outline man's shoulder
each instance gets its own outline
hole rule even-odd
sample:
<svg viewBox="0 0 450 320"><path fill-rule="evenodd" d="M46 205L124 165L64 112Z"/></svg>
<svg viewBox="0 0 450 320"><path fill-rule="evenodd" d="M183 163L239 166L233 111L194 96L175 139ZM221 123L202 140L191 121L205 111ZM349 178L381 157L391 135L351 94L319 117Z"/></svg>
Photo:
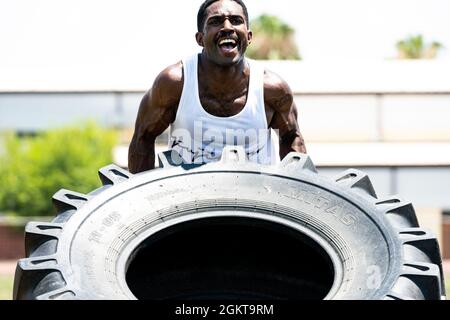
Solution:
<svg viewBox="0 0 450 320"><path fill-rule="evenodd" d="M144 99L149 105L167 108L170 108L176 105L179 101L181 97L184 85L183 72L182 62L181 61L177 63L169 66L160 72L155 79L153 84L151 88L145 93Z"/></svg>
<svg viewBox="0 0 450 320"><path fill-rule="evenodd" d="M183 83L183 69L182 62L180 61L176 63L167 67L159 73L155 80L155 81L154 85L160 87L160 86L164 87L169 86L169 87L182 85Z"/></svg>
<svg viewBox="0 0 450 320"><path fill-rule="evenodd" d="M286 81L282 77L275 73L269 70L265 69L264 74L264 92L265 102L275 110L277 111L282 109L289 108L293 101L293 93L290 87Z"/></svg>
<svg viewBox="0 0 450 320"><path fill-rule="evenodd" d="M287 82L279 75L265 68L264 73L264 89L266 93L279 94L292 94L292 92Z"/></svg>

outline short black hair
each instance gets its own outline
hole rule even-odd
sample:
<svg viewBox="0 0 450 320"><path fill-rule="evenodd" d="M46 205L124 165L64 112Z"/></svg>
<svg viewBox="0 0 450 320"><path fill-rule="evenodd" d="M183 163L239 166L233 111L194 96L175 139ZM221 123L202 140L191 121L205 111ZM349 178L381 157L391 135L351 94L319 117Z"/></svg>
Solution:
<svg viewBox="0 0 450 320"><path fill-rule="evenodd" d="M198 32L202 32L203 30L206 18L206 9L214 3L221 0L207 0L203 2L203 3L200 7L198 12L197 19L197 24ZM235 2L239 4L243 9L247 26L249 26L249 18L248 11L246 6L242 0L229 0Z"/></svg>

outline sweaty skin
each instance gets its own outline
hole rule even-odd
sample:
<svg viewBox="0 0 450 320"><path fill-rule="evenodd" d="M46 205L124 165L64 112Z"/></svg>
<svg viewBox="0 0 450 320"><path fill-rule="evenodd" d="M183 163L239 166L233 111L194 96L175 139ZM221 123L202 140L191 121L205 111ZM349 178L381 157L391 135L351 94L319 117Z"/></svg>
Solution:
<svg viewBox="0 0 450 320"><path fill-rule="evenodd" d="M219 0L207 8L205 25L202 32L196 34L197 43L204 48L199 56L198 76L199 80L199 94L202 106L210 114L220 117L231 117L241 112L246 103L249 83L250 69L244 57L245 52L252 39L252 33L248 28L242 7L236 2L228 0ZM151 89L147 91L141 102L136 122L134 135L129 150L129 169L133 174L153 169L155 161L155 140L160 135L174 122L183 89L184 79L182 62L178 62L162 71L155 80ZM280 138L280 158L282 159L291 151L306 153L305 143L299 128L297 120L298 112L293 98L293 94L288 84L276 74L266 70L264 77L264 100L267 119L270 128L279 130Z"/></svg>

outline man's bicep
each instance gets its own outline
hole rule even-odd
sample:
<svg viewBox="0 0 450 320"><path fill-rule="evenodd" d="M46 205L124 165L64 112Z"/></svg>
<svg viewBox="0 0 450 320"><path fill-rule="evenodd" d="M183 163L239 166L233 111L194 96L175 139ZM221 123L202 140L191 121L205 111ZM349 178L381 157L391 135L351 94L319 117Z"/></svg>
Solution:
<svg viewBox="0 0 450 320"><path fill-rule="evenodd" d="M161 100L156 97L154 89L150 89L143 97L139 107L138 115L136 120L135 133L139 139L155 139L167 129L171 123L173 111L171 110L171 106L163 104Z"/></svg>
<svg viewBox="0 0 450 320"><path fill-rule="evenodd" d="M155 148L155 139L164 132L175 119L176 112L181 94L182 83L182 74L180 71L181 65L174 65L164 70L156 79L152 87L144 96L141 101L139 108L135 126L135 131L129 149L129 167L132 173L142 172L154 168Z"/></svg>
<svg viewBox="0 0 450 320"><path fill-rule="evenodd" d="M168 111L157 101L155 102L152 96L152 91L148 91L144 96L141 101L136 122L135 131L129 148L128 161L129 170L133 173L137 173L149 170L154 168L155 154L155 140L169 125L166 120L164 115Z"/></svg>
<svg viewBox="0 0 450 320"><path fill-rule="evenodd" d="M271 126L278 133L280 140L280 157L283 158L289 153L293 151L296 152L307 153L306 149L305 142L299 127L298 118L298 109L294 101L291 106L285 109L284 108L276 112L275 112Z"/></svg>
<svg viewBox="0 0 450 320"><path fill-rule="evenodd" d="M298 120L297 122L298 110L296 104L292 101L289 105L282 108L278 108L274 113L270 127L278 132L281 137L289 133L290 132L294 132L298 130Z"/></svg>
<svg viewBox="0 0 450 320"><path fill-rule="evenodd" d="M265 103L273 113L269 126L274 129L284 131L291 129L292 124L297 112L293 94L292 91L287 82L277 75L271 72L267 71L265 75L265 88L264 86Z"/></svg>
<svg viewBox="0 0 450 320"><path fill-rule="evenodd" d="M136 118L135 125L135 131L136 131L142 127L145 123L145 117L146 119L148 112L149 114L149 103L148 101L151 94L151 90L148 90L142 98L139 106L138 111Z"/></svg>
<svg viewBox="0 0 450 320"><path fill-rule="evenodd" d="M152 87L144 96L141 102L136 123L136 130L143 134L150 136L155 138L164 132L175 119L177 109L181 96L183 85L183 76L181 63L169 67L159 74Z"/></svg>

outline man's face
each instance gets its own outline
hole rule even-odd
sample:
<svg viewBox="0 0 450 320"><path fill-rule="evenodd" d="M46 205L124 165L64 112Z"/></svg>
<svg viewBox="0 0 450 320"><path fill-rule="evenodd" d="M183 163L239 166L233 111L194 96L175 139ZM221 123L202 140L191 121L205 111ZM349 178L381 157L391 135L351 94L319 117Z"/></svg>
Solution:
<svg viewBox="0 0 450 320"><path fill-rule="evenodd" d="M199 45L203 47L208 59L219 65L226 66L235 64L242 60L245 52L252 38L252 33L248 29L243 8L236 2L229 0L220 0L208 7L206 11L206 17L203 32L196 33L196 38Z"/></svg>

